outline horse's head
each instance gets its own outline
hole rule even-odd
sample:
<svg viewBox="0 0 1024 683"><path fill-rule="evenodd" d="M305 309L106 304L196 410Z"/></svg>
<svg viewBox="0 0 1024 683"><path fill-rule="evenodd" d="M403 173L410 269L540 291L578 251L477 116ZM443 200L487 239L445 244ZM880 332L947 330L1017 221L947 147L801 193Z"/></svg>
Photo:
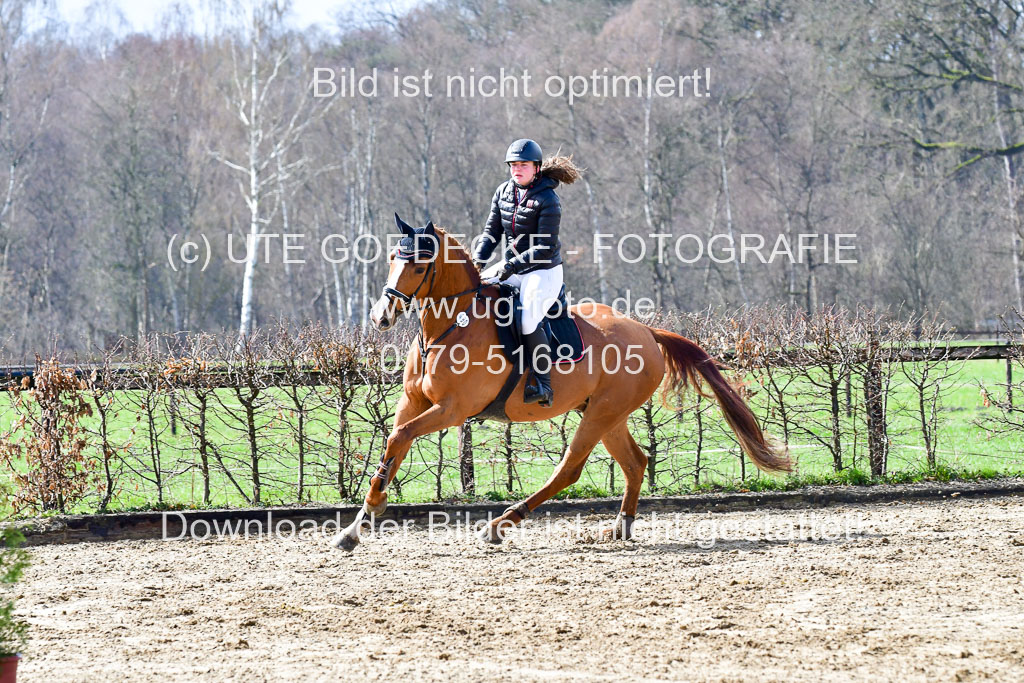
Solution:
<svg viewBox="0 0 1024 683"><path fill-rule="evenodd" d="M389 255L389 274L381 296L373 306L370 315L371 321L381 330L387 330L395 324L398 314L405 311L415 298L426 296L431 290L436 273L436 262L439 251L439 240L432 221L423 227L414 228L405 223L396 212L395 221L403 237Z"/></svg>

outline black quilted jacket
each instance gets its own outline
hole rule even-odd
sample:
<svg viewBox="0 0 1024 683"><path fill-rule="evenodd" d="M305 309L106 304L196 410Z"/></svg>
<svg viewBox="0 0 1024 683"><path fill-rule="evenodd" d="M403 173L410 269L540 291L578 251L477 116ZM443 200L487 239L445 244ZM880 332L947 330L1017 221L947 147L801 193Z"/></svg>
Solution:
<svg viewBox="0 0 1024 683"><path fill-rule="evenodd" d="M558 180L542 175L525 188L521 188L511 179L499 186L493 195L490 213L473 258L479 262L486 262L491 256L502 234L506 237L505 259L510 265L513 272L519 274L552 267L562 263L558 233L561 213L560 201L554 190L559 184Z"/></svg>

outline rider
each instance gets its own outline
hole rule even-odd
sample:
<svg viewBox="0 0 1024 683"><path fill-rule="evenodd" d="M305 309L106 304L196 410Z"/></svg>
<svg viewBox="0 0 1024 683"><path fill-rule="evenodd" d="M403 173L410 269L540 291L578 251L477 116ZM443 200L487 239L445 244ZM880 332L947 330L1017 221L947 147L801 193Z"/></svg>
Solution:
<svg viewBox="0 0 1024 683"><path fill-rule="evenodd" d="M528 383L524 393L524 402L550 406L553 398L549 372L552 361L551 349L545 328L539 324L557 299L563 283L563 273L558 233L561 213L560 201L554 190L561 182L573 182L578 174L570 159L555 156L542 166L542 148L532 139L520 139L510 143L504 159L510 170L510 179L499 185L493 196L489 216L472 259L485 279L497 277L519 287L522 309L521 328L525 351L530 359L536 384ZM502 259L485 270L484 266L493 253L502 233L506 239L506 248ZM540 372L538 367L549 371Z"/></svg>

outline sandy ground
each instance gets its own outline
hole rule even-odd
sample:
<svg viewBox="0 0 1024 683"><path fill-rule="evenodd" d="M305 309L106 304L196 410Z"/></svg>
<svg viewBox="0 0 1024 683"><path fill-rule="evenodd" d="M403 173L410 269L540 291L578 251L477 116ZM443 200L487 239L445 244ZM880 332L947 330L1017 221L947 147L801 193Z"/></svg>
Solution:
<svg viewBox="0 0 1024 683"><path fill-rule="evenodd" d="M525 680L850 680L1024 680L1024 498L855 506L809 511L767 511L638 519L635 542L595 541L601 520L538 518L499 548L484 547L452 528L415 528L366 540L351 556L326 547L321 537L130 541L34 548L34 563L19 588L19 612L31 622L32 641L21 668L22 680L336 680L340 679Z"/></svg>

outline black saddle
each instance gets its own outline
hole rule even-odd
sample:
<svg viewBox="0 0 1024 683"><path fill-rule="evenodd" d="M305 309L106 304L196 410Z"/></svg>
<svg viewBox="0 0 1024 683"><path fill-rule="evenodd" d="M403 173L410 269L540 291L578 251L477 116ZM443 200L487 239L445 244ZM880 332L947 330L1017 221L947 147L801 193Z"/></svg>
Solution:
<svg viewBox="0 0 1024 683"><path fill-rule="evenodd" d="M503 353L512 366L512 370L497 397L482 411L470 419L489 419L507 423L511 421L505 413L505 404L523 374L531 369L525 361L525 353L522 349L520 288L504 283L497 283L498 296L491 299ZM563 285L554 304L550 307L540 325L544 326L552 349L552 364L569 364L577 362L583 358L586 352L580 330L575 318L570 314ZM485 298L489 296L480 291L476 297Z"/></svg>

